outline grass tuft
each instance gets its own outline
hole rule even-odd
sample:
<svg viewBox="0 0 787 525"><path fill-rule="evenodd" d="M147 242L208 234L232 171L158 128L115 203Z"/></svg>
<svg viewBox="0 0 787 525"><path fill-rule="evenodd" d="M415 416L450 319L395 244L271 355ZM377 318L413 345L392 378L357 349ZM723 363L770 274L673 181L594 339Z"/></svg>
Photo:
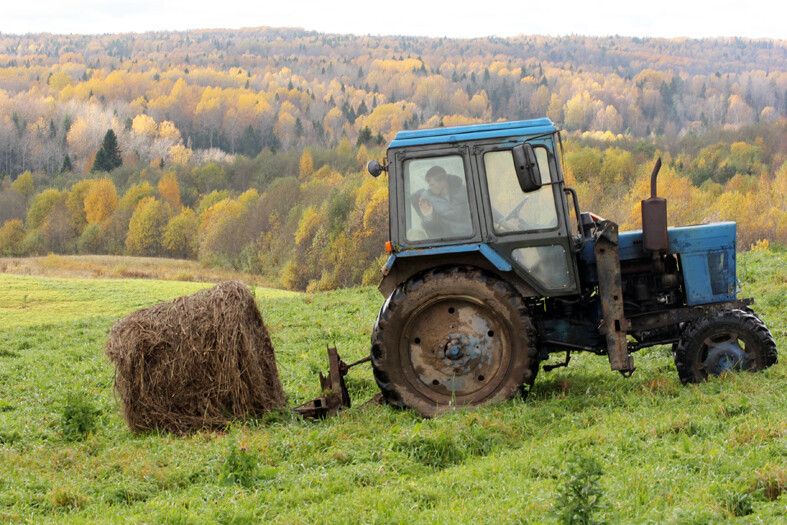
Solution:
<svg viewBox="0 0 787 525"><path fill-rule="evenodd" d="M720 497L720 503L723 509L732 516L737 517L747 516L753 514L754 510L753 497L749 492L745 492L729 490L722 493Z"/></svg>
<svg viewBox="0 0 787 525"><path fill-rule="evenodd" d="M225 456L220 477L222 482L228 485L240 485L244 487L249 488L253 486L257 479L258 473L258 460L248 449L247 445L238 443L231 443Z"/></svg>
<svg viewBox="0 0 787 525"><path fill-rule="evenodd" d="M414 433L398 440L394 446L394 450L400 452L424 465L438 469L443 469L461 463L467 456L467 451L450 431L444 430L427 434L421 432L420 426L416 425Z"/></svg>
<svg viewBox="0 0 787 525"><path fill-rule="evenodd" d="M87 397L83 394L69 393L66 398L61 409L61 417L59 429L64 439L68 441L74 441L83 439L90 433L95 431L97 420L97 416L101 413Z"/></svg>
<svg viewBox="0 0 787 525"><path fill-rule="evenodd" d="M604 493L600 483L603 472L601 464L593 457L586 454L575 454L568 460L566 469L561 476L562 480L555 506L558 520L562 523L568 525L589 525L603 523L594 516L602 509Z"/></svg>
<svg viewBox="0 0 787 525"><path fill-rule="evenodd" d="M787 490L787 467L768 465L755 472L755 479L752 488L750 492L761 491L767 500L772 501L778 500Z"/></svg>

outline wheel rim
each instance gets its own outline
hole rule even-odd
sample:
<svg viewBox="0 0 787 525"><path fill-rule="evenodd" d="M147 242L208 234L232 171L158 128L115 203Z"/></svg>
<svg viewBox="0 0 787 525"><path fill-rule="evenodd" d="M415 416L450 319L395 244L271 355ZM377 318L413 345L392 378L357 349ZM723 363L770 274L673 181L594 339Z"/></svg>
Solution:
<svg viewBox="0 0 787 525"><path fill-rule="evenodd" d="M400 339L400 354L402 367L408 380L420 393L428 398L443 403L453 399L458 405L478 403L492 394L505 378L511 359L510 331L503 317L475 297L453 296L437 298L425 304L411 315L402 332Z"/></svg>
<svg viewBox="0 0 787 525"><path fill-rule="evenodd" d="M705 338L699 354L699 368L707 374L717 376L728 371L740 371L749 370L754 365L753 361L745 349L746 343L736 331L729 331Z"/></svg>

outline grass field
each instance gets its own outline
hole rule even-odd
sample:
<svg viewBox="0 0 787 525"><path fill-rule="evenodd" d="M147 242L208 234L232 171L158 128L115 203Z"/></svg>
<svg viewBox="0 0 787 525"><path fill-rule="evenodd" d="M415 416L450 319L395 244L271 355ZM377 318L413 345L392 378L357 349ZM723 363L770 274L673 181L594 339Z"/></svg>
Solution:
<svg viewBox="0 0 787 525"><path fill-rule="evenodd" d="M655 348L636 354L637 372L629 380L611 372L605 358L575 355L569 368L540 374L529 398L428 420L384 406L367 406L321 422L304 422L286 413L233 426L223 433L200 433L184 438L164 434L130 435L112 393L113 370L101 350L113 322L131 311L210 286L194 282L109 279L68 279L0 273L0 522L137 523L558 523L561 493L593 477L580 458L594 457L598 474L595 486L600 499L593 518L610 523L786 523L787 507L787 372L782 362L763 373L729 375L697 386L681 387L668 348ZM318 395L316 372L326 367L325 345L336 345L347 361L367 354L371 327L382 299L372 287L309 295L257 287L253 289L275 345L283 385L292 406ZM787 292L787 251L741 253L738 272L745 296L756 297L755 308L772 330L785 361ZM369 369L351 371L349 385L354 401L372 397L376 388ZM73 437L74 407L81 407L89 432Z"/></svg>

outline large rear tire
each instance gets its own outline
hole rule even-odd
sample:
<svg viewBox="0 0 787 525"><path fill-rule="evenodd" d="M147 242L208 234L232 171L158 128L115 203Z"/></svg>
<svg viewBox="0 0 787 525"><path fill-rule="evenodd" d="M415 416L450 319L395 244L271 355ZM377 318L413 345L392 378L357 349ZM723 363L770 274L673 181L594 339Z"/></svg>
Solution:
<svg viewBox="0 0 787 525"><path fill-rule="evenodd" d="M756 371L763 370L777 362L777 350L775 342L770 332L759 317L752 312L736 309L709 314L694 321L686 328L674 350L674 357L681 383L698 383L706 381L709 376L717 376L726 371Z"/></svg>
<svg viewBox="0 0 787 525"><path fill-rule="evenodd" d="M375 378L387 403L400 408L411 407L428 418L454 408L478 406L522 394L533 384L538 367L535 330L521 296L512 285L487 272L471 267L450 267L430 270L412 277L395 289L382 306L373 330L371 354Z"/></svg>

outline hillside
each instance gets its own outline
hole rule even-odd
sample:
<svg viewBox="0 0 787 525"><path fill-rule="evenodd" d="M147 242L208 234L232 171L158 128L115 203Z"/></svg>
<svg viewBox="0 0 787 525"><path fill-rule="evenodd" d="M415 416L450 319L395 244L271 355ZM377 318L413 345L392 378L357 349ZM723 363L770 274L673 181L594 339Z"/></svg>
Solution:
<svg viewBox="0 0 787 525"><path fill-rule="evenodd" d="M0 313L5 321L0 330L0 522L209 523L435 522L556 523L562 494L594 471L600 503L593 516L611 523L708 523L740 518L746 523L783 522L787 477L783 456L787 417L783 362L760 374L731 374L700 385L681 387L668 346L636 353L637 372L628 380L610 371L605 357L576 355L569 366L546 374L542 369L526 402L517 400L430 420L385 406L355 408L334 419L308 423L287 414L234 425L225 432L205 432L182 438L166 434L130 435L113 395L113 371L102 350L111 323L132 310L204 288L205 284L147 280L80 280L0 274ZM317 372L326 368L325 344L335 344L348 362L368 354L370 330L382 299L372 287L313 294L298 294L257 287L254 292L275 346L282 381L291 406L318 395ZM738 270L745 295L756 298L755 308L770 327L782 352L786 343L785 312L787 253L758 251L740 255ZM352 370L347 387L358 405L377 390L369 368ZM588 467L581 457L593 457L597 465Z"/></svg>
<svg viewBox="0 0 787 525"><path fill-rule="evenodd" d="M565 182L577 189L582 208L617 221L625 229L639 228L639 201L649 194L648 175L657 156L664 158L661 189L670 202L670 222L675 225L727 220L737 221L740 250L761 243L787 245L787 45L785 41L733 39L660 39L521 36L470 40L332 35L289 29L258 28L88 36L72 35L0 35L0 256L63 254L126 255L198 259L203 266L222 267L259 275L266 281L299 290L324 290L376 281L388 230L386 180L366 177L363 167L370 158L382 159L385 145L398 130L547 116L565 130Z"/></svg>
<svg viewBox="0 0 787 525"><path fill-rule="evenodd" d="M125 152L146 164L159 159L175 164L194 154L199 158L222 158L218 152L256 156L263 148L288 149L307 146L336 146L345 135L354 143L366 127L370 132L366 141L388 141L398 129L548 116L567 130L625 133L637 138L653 134L672 136L780 119L787 109L787 41L734 39L661 39L522 36L471 40L333 35L290 29L250 29L85 36L75 35L0 35L0 171L14 176L26 170L54 173L61 169L66 153L77 171L89 170L103 133L111 126L119 136Z"/></svg>

